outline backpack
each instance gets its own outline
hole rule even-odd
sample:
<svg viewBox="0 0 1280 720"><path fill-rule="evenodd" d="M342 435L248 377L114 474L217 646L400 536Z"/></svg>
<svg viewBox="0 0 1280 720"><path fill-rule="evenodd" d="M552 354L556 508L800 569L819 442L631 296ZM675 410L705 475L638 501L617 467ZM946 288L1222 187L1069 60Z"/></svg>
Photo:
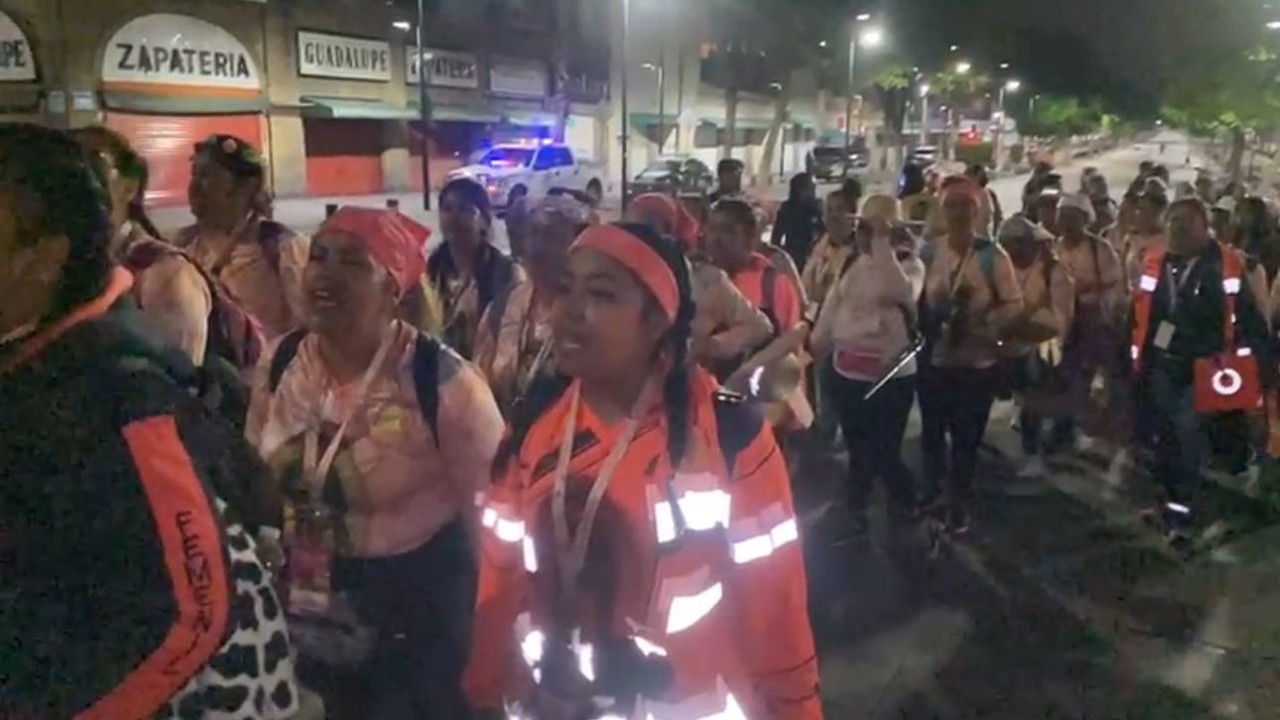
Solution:
<svg viewBox="0 0 1280 720"><path fill-rule="evenodd" d="M223 359L239 369L245 370L255 368L264 346L263 332L259 323L239 302L217 277L180 249L157 240L142 240L132 244L121 263L132 272L142 272L164 258L176 256L186 260L202 277L210 292L212 306L208 319L208 342L205 361L212 355Z"/></svg>
<svg viewBox="0 0 1280 720"><path fill-rule="evenodd" d="M435 339L423 333L419 333L415 341L415 350L412 374L419 409L430 430L436 447L440 448L439 431L439 412L440 356L443 351L442 345ZM307 333L306 329L297 329L285 335L270 360L268 372L268 393L275 394L288 367L296 356L300 346Z"/></svg>
<svg viewBox="0 0 1280 720"><path fill-rule="evenodd" d="M207 319L208 329L205 355L198 369L196 390L198 395L208 408L226 419L243 431L250 401L250 391L244 379L244 371L255 368L264 346L263 333L257 321L216 278L186 253L161 241L150 239L133 243L123 260L123 266L133 272L142 272L164 257L177 256L185 260L200 273L210 293L211 309Z"/></svg>

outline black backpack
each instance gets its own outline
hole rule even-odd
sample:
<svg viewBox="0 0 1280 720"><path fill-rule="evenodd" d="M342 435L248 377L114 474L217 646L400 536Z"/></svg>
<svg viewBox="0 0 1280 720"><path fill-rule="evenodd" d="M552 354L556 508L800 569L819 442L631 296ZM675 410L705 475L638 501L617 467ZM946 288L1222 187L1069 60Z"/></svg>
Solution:
<svg viewBox="0 0 1280 720"><path fill-rule="evenodd" d="M440 342L423 333L419 333L416 339L414 361L412 372L418 404L422 415L430 430L437 449L440 445L438 426L440 371L440 356L443 351ZM286 370L296 356L301 343L308 333L304 328L285 334L270 361L268 379L268 391L274 394L278 388Z"/></svg>

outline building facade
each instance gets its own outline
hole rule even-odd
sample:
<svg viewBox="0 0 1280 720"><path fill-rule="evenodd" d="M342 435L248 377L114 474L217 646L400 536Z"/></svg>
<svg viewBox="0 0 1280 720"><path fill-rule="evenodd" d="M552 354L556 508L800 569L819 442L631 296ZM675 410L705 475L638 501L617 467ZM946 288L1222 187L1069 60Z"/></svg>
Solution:
<svg viewBox="0 0 1280 720"><path fill-rule="evenodd" d="M280 195L347 195L422 188L418 86L424 62L433 115L429 162L433 188L448 171L491 142L520 137L547 137L563 126L568 140L586 157L602 156L605 89L557 71L557 3L568 0L432 0L426 29L427 48L416 51L414 3L389 0L0 0L0 112L5 118L72 127L101 123L126 135L147 158L153 171L147 200L158 205L185 203L192 144L214 133L234 134L261 148L270 165L273 190Z"/></svg>

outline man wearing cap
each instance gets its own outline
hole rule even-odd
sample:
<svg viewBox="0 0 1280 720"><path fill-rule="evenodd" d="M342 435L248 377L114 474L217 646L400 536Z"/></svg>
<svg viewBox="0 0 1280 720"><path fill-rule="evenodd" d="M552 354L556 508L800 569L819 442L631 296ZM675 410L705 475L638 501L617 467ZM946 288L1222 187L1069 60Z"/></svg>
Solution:
<svg viewBox="0 0 1280 720"><path fill-rule="evenodd" d="M1087 229L1095 218L1093 201L1080 193L1063 196L1058 209L1057 222L1061 235L1056 244L1057 256L1074 280L1075 323L1064 341L1063 373L1070 385L1073 416L1064 419L1064 425L1071 425L1084 411L1094 378L1099 374L1110 379L1117 369L1113 360L1120 330L1127 316L1127 287L1119 258L1111 244ZM1067 440L1075 431L1065 427L1060 437Z"/></svg>
<svg viewBox="0 0 1280 720"><path fill-rule="evenodd" d="M745 166L743 162L735 158L727 158L720 160L717 166L718 186L708 197L709 204L713 204L723 197L743 193L742 183Z"/></svg>
<svg viewBox="0 0 1280 720"><path fill-rule="evenodd" d="M1037 195L1031 198L1028 209L1025 214L1028 219L1041 225L1051 234L1056 236L1058 232L1056 225L1058 203L1063 195L1060 176L1053 174L1044 180L1044 184Z"/></svg>

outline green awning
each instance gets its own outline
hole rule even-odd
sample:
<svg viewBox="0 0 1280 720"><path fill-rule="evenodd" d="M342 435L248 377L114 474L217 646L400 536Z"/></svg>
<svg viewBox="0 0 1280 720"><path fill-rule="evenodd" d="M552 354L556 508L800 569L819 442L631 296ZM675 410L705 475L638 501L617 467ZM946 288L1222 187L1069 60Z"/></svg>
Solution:
<svg viewBox="0 0 1280 720"><path fill-rule="evenodd" d="M673 114L659 115L658 113L642 112L630 113L630 123L635 126L657 125L662 124L669 126L675 126L678 122L678 116Z"/></svg>
<svg viewBox="0 0 1280 720"><path fill-rule="evenodd" d="M432 121L455 122L468 122L490 124L502 122L501 115L482 106L466 106L432 103ZM416 96L410 99L410 108L413 120L418 118L418 100Z"/></svg>
<svg viewBox="0 0 1280 720"><path fill-rule="evenodd" d="M542 112L509 112L504 115L504 119L507 124L525 127L547 127L554 126L557 121L557 117L553 114Z"/></svg>
<svg viewBox="0 0 1280 720"><path fill-rule="evenodd" d="M417 112L410 108L396 106L376 100L303 96L301 112L302 117L344 119L403 120L417 118Z"/></svg>
<svg viewBox="0 0 1280 720"><path fill-rule="evenodd" d="M744 118L740 117L735 120L735 126L737 130L767 130L772 126L772 121L768 119ZM710 119L705 118L699 121L702 124L713 126L719 129L723 129L727 126L724 118Z"/></svg>

